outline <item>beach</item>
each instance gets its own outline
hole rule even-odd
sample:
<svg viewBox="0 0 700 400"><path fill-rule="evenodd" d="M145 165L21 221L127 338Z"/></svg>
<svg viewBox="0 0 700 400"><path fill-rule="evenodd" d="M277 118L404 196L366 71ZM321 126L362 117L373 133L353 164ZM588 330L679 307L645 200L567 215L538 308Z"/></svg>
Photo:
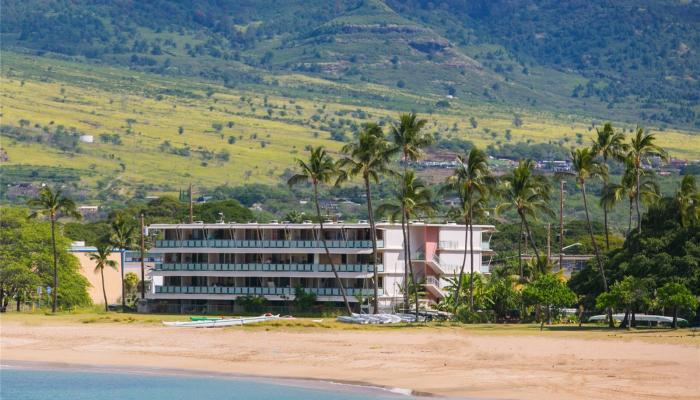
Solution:
<svg viewBox="0 0 700 400"><path fill-rule="evenodd" d="M408 389L418 393L442 396L495 399L700 399L700 337L687 330L640 330L627 333L622 331L553 329L540 332L534 328L490 326L358 327L309 320L215 329L172 328L159 325L157 316L131 318L113 317L0 316L0 357L2 361L46 362L128 368L158 368L267 377L281 377L349 382Z"/></svg>

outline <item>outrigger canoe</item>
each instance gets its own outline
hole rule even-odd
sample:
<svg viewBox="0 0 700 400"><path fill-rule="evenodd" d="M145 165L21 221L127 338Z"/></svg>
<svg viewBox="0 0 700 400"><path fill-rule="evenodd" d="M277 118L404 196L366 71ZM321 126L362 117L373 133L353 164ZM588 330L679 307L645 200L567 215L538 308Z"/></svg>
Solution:
<svg viewBox="0 0 700 400"><path fill-rule="evenodd" d="M270 314L257 317L222 318L215 318L185 321L162 321L163 325L177 327L213 328L215 327L236 326L273 320L279 319L280 315L272 315Z"/></svg>

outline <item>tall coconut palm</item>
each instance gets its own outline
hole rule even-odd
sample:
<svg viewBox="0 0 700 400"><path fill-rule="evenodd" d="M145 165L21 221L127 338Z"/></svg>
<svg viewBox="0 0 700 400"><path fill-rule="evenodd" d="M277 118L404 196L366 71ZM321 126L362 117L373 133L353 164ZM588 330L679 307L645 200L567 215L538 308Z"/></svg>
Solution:
<svg viewBox="0 0 700 400"><path fill-rule="evenodd" d="M606 122L602 131L596 128L597 136L593 141L592 151L598 156L602 157L604 165L608 166L608 162L611 160L622 162L625 160L625 154L628 150L628 146L625 142L625 135L621 132L615 132L611 124ZM603 205L606 250L610 250L609 241L608 212L609 208ZM606 173L603 180L603 192L605 192L609 183L608 176Z"/></svg>
<svg viewBox="0 0 700 400"><path fill-rule="evenodd" d="M535 163L529 159L520 161L517 167L501 178L501 184L498 190L503 202L496 207L497 215L505 210L515 210L521 220L521 236L524 226L536 257L539 260L540 255L529 225L528 217L535 219L541 214L554 215L548 204L550 197L551 186L544 176L534 174ZM524 274L521 254L519 254L519 266L520 278L524 280Z"/></svg>
<svg viewBox="0 0 700 400"><path fill-rule="evenodd" d="M401 114L399 117L399 124L392 127L390 135L394 145L392 151L399 154L403 163L404 174L407 170L409 161L415 161L423 157L424 152L424 148L433 143L433 137L429 134L422 131L423 127L427 124L427 120L423 119L419 119L415 113Z"/></svg>
<svg viewBox="0 0 700 400"><path fill-rule="evenodd" d="M345 156L339 160L340 175L337 184L356 176L361 176L365 187L365 192L367 199L367 207L373 251L372 255L374 288L374 298L373 303L374 313L378 313L378 294L377 242L373 207L372 202L371 182L378 183L380 174L389 173L388 165L390 161L390 147L380 126L372 123L366 125L358 136L356 141L346 145L341 149Z"/></svg>
<svg viewBox="0 0 700 400"><path fill-rule="evenodd" d="M655 139L655 135L651 133L645 133L643 128L638 127L631 141L629 148L628 157L635 172L636 186L636 195L635 202L637 218L637 235L641 234L642 227L640 206L641 200L641 177L643 170L642 164L647 157L656 156L666 159L666 152L660 147L654 144Z"/></svg>
<svg viewBox="0 0 700 400"><path fill-rule="evenodd" d="M627 198L628 202L628 227L626 232L626 236L630 235L632 228L632 220L637 190L636 183L636 175L634 170L629 163L629 167L625 170L620 183L610 183L601 194L600 202L602 207L606 207L611 210L619 201ZM660 188L654 179L643 171L643 174L640 183L640 187L641 191L640 196L642 203L652 203L660 198Z"/></svg>
<svg viewBox="0 0 700 400"><path fill-rule="evenodd" d="M72 200L62 195L61 190L52 191L47 185L41 189L37 198L31 199L26 203L30 206L38 209L30 214L30 218L35 218L39 216L47 216L51 224L51 233L53 257L53 275L52 312L56 312L57 305L58 279L58 257L56 245L56 237L55 233L57 216L64 215L80 219L81 215L77 212L75 204Z"/></svg>
<svg viewBox="0 0 700 400"><path fill-rule="evenodd" d="M580 187L583 199L585 213L588 229L602 281L604 290L608 292L608 286L602 261L597 243L594 234L590 218L587 198L586 183L589 179L599 177L601 178L607 174L607 170L606 165L602 164L596 160L594 151L588 148L576 149L571 151L572 168L575 175L576 180Z"/></svg>
<svg viewBox="0 0 700 400"><path fill-rule="evenodd" d="M289 178L287 183L290 187L298 184L311 182L313 187L316 212L320 227L320 234L325 252L330 264L341 293L348 314L352 315L352 310L349 304L344 286L338 274L335 264L332 259L325 239L324 220L320 210L318 191L319 184L327 184L339 174L335 163L331 156L327 154L324 147L320 146L312 149L308 161L304 161L300 159L296 160L301 172Z"/></svg>
<svg viewBox="0 0 700 400"><path fill-rule="evenodd" d="M433 137L422 130L428 122L424 119L419 119L415 113L404 113L399 116L399 121L398 125L393 125L390 132L390 136L393 143L391 152L399 155L403 165L403 174L405 179L408 172L408 165L409 161L415 161L423 157L424 153L424 148L430 145L433 141ZM408 250L408 243L404 243L404 250L406 258L410 257ZM405 307L408 308L408 298L406 295L405 300ZM404 209L401 213L402 221L406 214ZM405 270L404 279L408 279L408 271Z"/></svg>
<svg viewBox="0 0 700 400"><path fill-rule="evenodd" d="M700 193L694 176L690 175L685 175L682 180L679 188L677 191L674 199L679 209L681 226L689 226L700 220Z"/></svg>
<svg viewBox="0 0 700 400"><path fill-rule="evenodd" d="M398 186L392 203L384 203L378 207L377 212L380 215L390 215L393 221L400 216L405 247L405 278L404 282L408 282L408 277L413 287L416 287L416 280L411 261L410 232L410 219L419 215L430 215L433 211L435 206L432 200L431 192L423 182L417 178L414 171L408 170L404 175L399 178ZM404 296L405 308L408 309L408 292L404 290ZM416 310L415 309L416 317L418 316L418 295L416 290L415 296Z"/></svg>
<svg viewBox="0 0 700 400"><path fill-rule="evenodd" d="M489 173L488 169L487 154L475 147L470 150L466 158L457 156L457 166L453 174L447 178L447 187L457 192L465 224L465 244L463 261L460 271L456 288L461 288L468 251L470 259L469 304L473 312L473 291L474 263L473 226L475 214L475 208L482 215L487 205L486 199L489 191L487 183ZM459 301L459 294L455 291L455 307ZM469 249L467 249L467 238L469 242Z"/></svg>
<svg viewBox="0 0 700 400"><path fill-rule="evenodd" d="M110 225L111 231L110 240L111 244L119 250L120 254L121 291L122 312L126 309L124 276L125 252L133 247L135 243L135 233L136 229L134 224L129 221L123 214L117 214L111 222Z"/></svg>
<svg viewBox="0 0 700 400"><path fill-rule="evenodd" d="M96 263L95 272L99 271L101 276L102 286L104 299L105 311L108 311L108 302L106 292L104 273L104 270L106 267L117 268L117 264L114 260L110 260L109 257L111 253L110 244L102 243L97 245L96 249L97 249L96 253L90 253L89 258Z"/></svg>

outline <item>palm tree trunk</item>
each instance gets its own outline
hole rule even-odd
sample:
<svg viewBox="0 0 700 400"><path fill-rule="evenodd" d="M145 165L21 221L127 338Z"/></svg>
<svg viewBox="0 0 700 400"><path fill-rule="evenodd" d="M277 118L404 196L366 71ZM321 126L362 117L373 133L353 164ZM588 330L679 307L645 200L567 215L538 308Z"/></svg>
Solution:
<svg viewBox="0 0 700 400"><path fill-rule="evenodd" d="M596 258L599 269L601 276L604 291L607 292L608 290L608 286L603 265L600 256L599 251L593 232L588 210L586 190L585 181L580 181L584 205L585 214L590 237L593 245ZM614 323L612 315L612 309L608 307L607 311L608 321L609 327L614 328Z"/></svg>
<svg viewBox="0 0 700 400"><path fill-rule="evenodd" d="M374 296L373 303L374 313L378 314L378 295L379 297L378 287L379 281L378 281L377 258L378 253L377 248L376 230L375 227L371 197L371 191L369 177L365 176L364 178L365 182L368 210L368 215L370 226L370 232L373 250L373 269L374 291Z"/></svg>
<svg viewBox="0 0 700 400"><path fill-rule="evenodd" d="M57 296L58 282L57 259L57 253L55 235L55 214L51 214L50 218L51 222L51 236L52 240L53 260L53 276L52 309L52 313L55 313L57 308Z"/></svg>
<svg viewBox="0 0 700 400"><path fill-rule="evenodd" d="M521 218L520 231L520 232L518 240L518 256L519 268L520 280L523 281L524 279L524 274L522 257L523 253L522 253L523 231L524 227L522 219Z"/></svg>
<svg viewBox="0 0 700 400"><path fill-rule="evenodd" d="M608 211L606 206L603 207L604 215L604 225L605 235L606 251L610 251L609 237L608 216Z"/></svg>
<svg viewBox="0 0 700 400"><path fill-rule="evenodd" d="M472 209L470 205L469 212L469 237L470 267L470 271L469 294L470 298L469 301L470 307L470 311L474 311L474 257L473 234L473 220Z"/></svg>
<svg viewBox="0 0 700 400"><path fill-rule="evenodd" d="M539 252L534 238L531 233L531 231L529 225L525 216L522 212L519 211L520 216L523 223L526 229L527 234L530 240L536 258L539 262Z"/></svg>
<svg viewBox="0 0 700 400"><path fill-rule="evenodd" d="M406 220L403 205L401 210L402 214L401 221L403 241L404 259L405 259L404 268L404 291L403 295L404 299L404 310L408 311L410 307L409 300L409 285L408 287L409 279L409 262L410 256L408 252L407 238L406 227Z"/></svg>
<svg viewBox="0 0 700 400"><path fill-rule="evenodd" d="M124 257L125 251L124 249L120 249L120 261L121 283L121 298L122 312L125 312L125 297L124 266Z"/></svg>
<svg viewBox="0 0 700 400"><path fill-rule="evenodd" d="M418 288L416 282L415 275L412 268L411 256L410 239L410 216L406 215L407 224L406 231L406 240L408 255L408 265L409 273L412 285L414 289L414 296L416 307L415 313L416 317L416 323L418 320Z"/></svg>
<svg viewBox="0 0 700 400"><path fill-rule="evenodd" d="M455 288L454 299L454 303L455 309L458 305L462 287L464 270L466 265L467 251L467 247L466 245L468 237L468 226L469 222L468 217L465 217L465 246L463 254L463 261L460 270L458 278L457 287Z"/></svg>
<svg viewBox="0 0 700 400"><path fill-rule="evenodd" d="M608 287L605 275L605 273L601 258L600 257L599 250L593 232L588 210L586 188L585 181L581 181L581 187L583 199L586 218L587 223L590 236L594 250L597 262L603 283L604 290L607 292L608 291Z"/></svg>
<svg viewBox="0 0 700 400"><path fill-rule="evenodd" d="M348 315L352 315L352 310L347 299L346 292L330 254L325 238L323 222L323 219L321 215L319 203L317 182L313 182L314 191L314 195L317 214L319 220L320 228L320 233L325 252L331 266L333 273L338 284L345 304Z"/></svg>
<svg viewBox="0 0 700 400"><path fill-rule="evenodd" d="M640 201L641 197L640 188L640 168L638 165L636 173L636 203L637 225L637 231L638 235L641 235L641 227L642 221L641 223Z"/></svg>
<svg viewBox="0 0 700 400"><path fill-rule="evenodd" d="M629 200L629 209L628 226L627 235L625 236L629 237L629 235L631 235L632 213L633 215L633 200L631 197Z"/></svg>
<svg viewBox="0 0 700 400"><path fill-rule="evenodd" d="M105 312L109 311L108 310L108 302L106 292L104 276L104 265L100 270L101 274L101 278L102 284L105 308Z"/></svg>

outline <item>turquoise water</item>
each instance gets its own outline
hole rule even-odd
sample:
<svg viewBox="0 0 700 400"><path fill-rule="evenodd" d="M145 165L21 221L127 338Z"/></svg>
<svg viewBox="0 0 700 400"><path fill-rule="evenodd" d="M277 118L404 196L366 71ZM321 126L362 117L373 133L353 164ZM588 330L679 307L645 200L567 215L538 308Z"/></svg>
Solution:
<svg viewBox="0 0 700 400"><path fill-rule="evenodd" d="M192 376L181 376L110 372L87 372L71 370L54 370L2 368L0 372L0 398L11 400L125 400L129 399L150 400L236 400L241 399L326 400L394 399L401 398L406 399L411 397L386 394L379 390L354 389L347 385L336 385L329 383L310 383L311 387L290 386L276 381L272 382L243 378L219 378Z"/></svg>

